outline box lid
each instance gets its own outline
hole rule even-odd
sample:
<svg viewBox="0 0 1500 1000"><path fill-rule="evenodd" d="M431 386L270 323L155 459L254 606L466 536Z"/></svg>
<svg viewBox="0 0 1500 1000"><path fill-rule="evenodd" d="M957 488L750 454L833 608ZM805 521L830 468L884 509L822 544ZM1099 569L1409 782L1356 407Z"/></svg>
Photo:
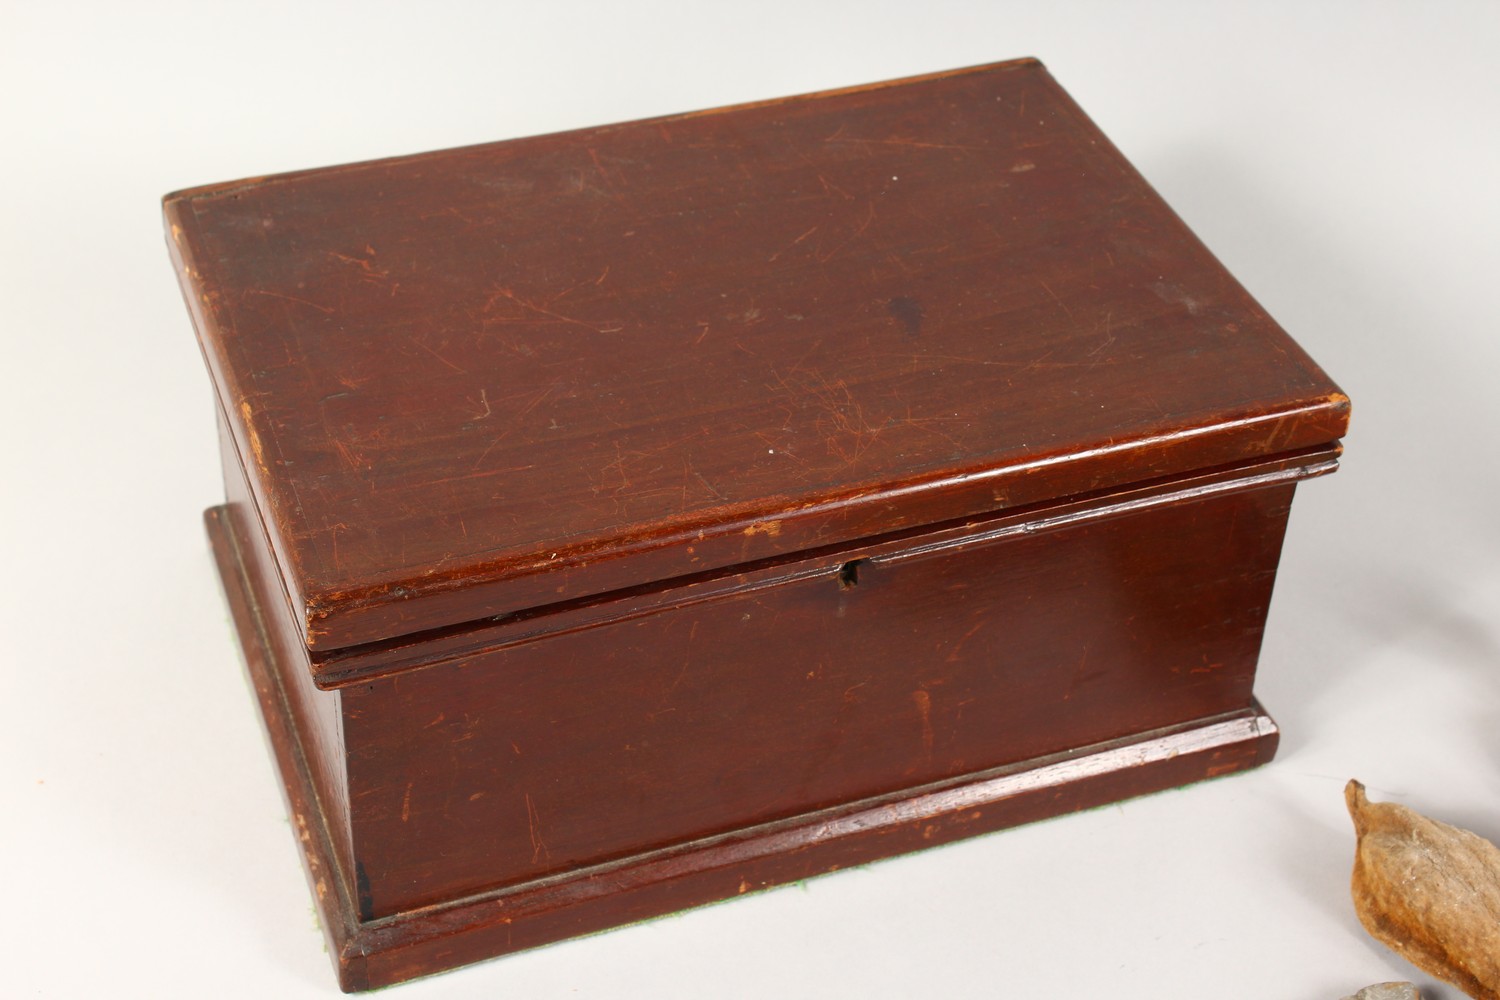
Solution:
<svg viewBox="0 0 1500 1000"><path fill-rule="evenodd" d="M811 96L206 187L168 196L164 205L182 284L296 618L311 650L342 648L1091 490L1332 442L1346 429L1348 399L1216 261L1035 60L1024 60Z"/></svg>

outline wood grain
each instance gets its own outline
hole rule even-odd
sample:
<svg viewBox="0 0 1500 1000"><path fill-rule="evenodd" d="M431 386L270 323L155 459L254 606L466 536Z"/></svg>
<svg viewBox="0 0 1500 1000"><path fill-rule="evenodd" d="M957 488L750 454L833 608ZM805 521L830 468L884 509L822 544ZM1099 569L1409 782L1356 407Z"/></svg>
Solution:
<svg viewBox="0 0 1500 1000"><path fill-rule="evenodd" d="M200 188L165 199L172 251L218 396L227 504L208 513L209 532L344 988L372 987L948 840L1264 763L1277 737L1251 689L1294 487L1337 468L1349 401L1221 267L1033 59L781 101Z"/></svg>
<svg viewBox="0 0 1500 1000"><path fill-rule="evenodd" d="M516 951L1010 826L1257 766L1272 758L1280 733L1257 704L1236 712L920 787L658 850L629 855L554 877L452 899L426 909L370 919L361 915L355 877L340 867L329 825L311 781L282 677L296 666L281 661L255 624L265 612L239 559L243 550L222 507L212 509L205 518L289 804L341 986L346 991L373 989Z"/></svg>
<svg viewBox="0 0 1500 1000"><path fill-rule="evenodd" d="M377 917L823 809L1251 707L1255 666L1293 486L1285 484L1166 504L1115 518L1104 513L1053 528L870 559L860 565L857 586L842 586L835 571L738 591L712 601L564 633L342 688L353 828L367 915Z"/></svg>
<svg viewBox="0 0 1500 1000"><path fill-rule="evenodd" d="M185 291L307 645L318 651L363 644L868 536L1330 442L1346 427L1348 401L1204 248L1036 62L1019 61L888 85L208 187L168 197L165 210Z"/></svg>

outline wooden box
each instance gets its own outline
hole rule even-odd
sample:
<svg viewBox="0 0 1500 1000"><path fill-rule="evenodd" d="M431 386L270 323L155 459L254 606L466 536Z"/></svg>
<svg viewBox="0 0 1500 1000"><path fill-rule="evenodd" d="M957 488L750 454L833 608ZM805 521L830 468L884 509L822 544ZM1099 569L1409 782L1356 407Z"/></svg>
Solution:
<svg viewBox="0 0 1500 1000"><path fill-rule="evenodd" d="M227 503L207 512L209 530L344 989L367 988L961 837L1256 765L1272 756L1278 731L1251 695L1256 660L1294 484L1335 469L1349 401L1239 286L1035 61L1024 60L850 90L195 189L165 199L170 244L218 397Z"/></svg>

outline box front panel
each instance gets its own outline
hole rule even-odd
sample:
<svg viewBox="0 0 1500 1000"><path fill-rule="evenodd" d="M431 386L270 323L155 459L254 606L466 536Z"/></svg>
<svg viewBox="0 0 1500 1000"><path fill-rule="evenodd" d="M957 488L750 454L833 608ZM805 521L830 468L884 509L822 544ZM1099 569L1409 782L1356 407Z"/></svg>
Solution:
<svg viewBox="0 0 1500 1000"><path fill-rule="evenodd" d="M350 686L343 691L355 857L362 918L374 917L1128 735L1246 708L1293 486L1280 486L1200 498L1024 535L861 562L844 572L763 589Z"/></svg>

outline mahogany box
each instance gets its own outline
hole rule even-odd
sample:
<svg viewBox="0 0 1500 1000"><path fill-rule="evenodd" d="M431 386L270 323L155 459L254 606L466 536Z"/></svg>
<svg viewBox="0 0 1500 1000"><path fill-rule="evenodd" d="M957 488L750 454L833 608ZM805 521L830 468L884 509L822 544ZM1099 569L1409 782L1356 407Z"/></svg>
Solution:
<svg viewBox="0 0 1500 1000"><path fill-rule="evenodd" d="M810 96L198 188L165 198L170 245L217 395L227 501L206 514L210 536L344 989L365 989L891 855L1256 765L1271 758L1278 735L1251 688L1294 485L1336 468L1349 400L1212 256L1037 62L1022 60Z"/></svg>

